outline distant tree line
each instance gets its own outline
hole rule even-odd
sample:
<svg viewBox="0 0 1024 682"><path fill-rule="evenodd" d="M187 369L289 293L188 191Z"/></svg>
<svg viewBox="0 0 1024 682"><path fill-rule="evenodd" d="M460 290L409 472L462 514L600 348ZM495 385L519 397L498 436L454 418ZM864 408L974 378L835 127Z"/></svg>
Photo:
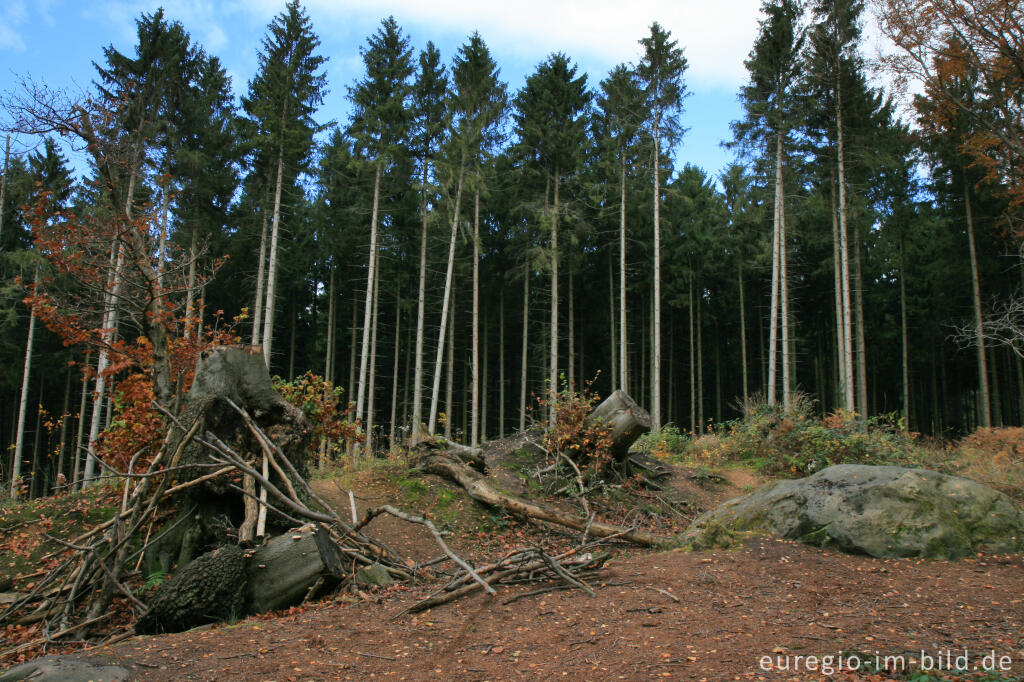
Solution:
<svg viewBox="0 0 1024 682"><path fill-rule="evenodd" d="M883 29L903 50L883 65L889 74L925 83L904 121L890 95L873 84L861 44L865 10L860 0L766 0L740 96L745 115L733 124L735 162L716 176L685 162L686 59L683 48L656 22L639 42L639 58L594 83L561 51L543 58L518 92L511 92L481 35L473 33L447 63L430 41L418 53L394 18L386 18L360 49L365 74L330 94L317 34L298 0L292 0L268 27L240 107L222 65L161 11L140 16L134 55L107 47L89 95L90 110L32 83L4 103L15 133L50 134L31 154L4 153L0 201L0 426L3 480L29 473L28 492L42 494L62 475L73 482L94 476L94 444L124 410L125 349L141 338L159 354L154 328L170 328L165 375L152 360L153 395L166 403L187 387L175 368L175 349L236 318L234 332L261 349L272 372L290 379L311 370L344 389L373 452L428 430L474 444L549 417L537 398L589 383L601 395L622 387L651 410L654 423L697 431L739 416L744 403L757 399L787 407L802 394L814 397L819 412L846 410L940 437L1024 420L1024 366L1019 341L985 325L1012 319L1024 279L1021 251L1021 103L1021 9L1007 0L990 0L987 25L957 0L879 0ZM90 276L68 278L53 271L54 242L39 238L51 216L73 216L84 225L130 224L144 213L143 241L66 244L58 248L94 253ZM73 315L97 343L64 345L43 308L25 304L33 284L78 307ZM88 142L92 164L84 182L74 182L58 139L73 134ZM352 117L342 124L318 124L317 111L327 97L348 97Z"/></svg>

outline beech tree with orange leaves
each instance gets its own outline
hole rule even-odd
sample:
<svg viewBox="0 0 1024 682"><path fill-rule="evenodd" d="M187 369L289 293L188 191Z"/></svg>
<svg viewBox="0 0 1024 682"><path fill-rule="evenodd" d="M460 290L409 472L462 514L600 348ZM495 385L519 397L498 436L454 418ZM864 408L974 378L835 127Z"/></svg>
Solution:
<svg viewBox="0 0 1024 682"><path fill-rule="evenodd" d="M1024 44L1024 7L1016 0L874 0L882 31L901 50L882 59L883 65L904 85L911 81L923 82L927 97L933 101L930 114L939 127L962 116L970 120L972 131L962 141L962 149L984 173L985 180L1005 187L1013 208L1024 207ZM959 86L963 78L971 74L976 75L978 87L968 91Z"/></svg>

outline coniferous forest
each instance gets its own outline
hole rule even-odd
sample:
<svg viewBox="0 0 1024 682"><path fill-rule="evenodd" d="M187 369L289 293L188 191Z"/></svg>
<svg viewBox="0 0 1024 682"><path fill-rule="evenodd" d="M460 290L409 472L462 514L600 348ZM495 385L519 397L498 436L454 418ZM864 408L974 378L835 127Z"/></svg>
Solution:
<svg viewBox="0 0 1024 682"><path fill-rule="evenodd" d="M357 47L364 74L352 83L327 83L328 55L300 1L291 0L267 27L258 48L258 69L246 83L232 82L220 61L163 11L138 16L134 51L105 50L85 93L63 92L32 81L3 96L3 127L40 143L23 155L5 149L0 197L0 478L34 495L97 475L94 454L130 441L124 430L156 428L152 400L171 406L191 381L191 362L209 344L239 341L259 348L272 372L301 391L325 377L367 439L350 457L380 452L425 430L473 445L547 418L547 393L587 386L602 397L621 387L651 412L653 424L698 432L740 417L744 403L812 403L819 415L841 410L942 439L963 435L980 426L1020 425L1024 419L1024 266L1021 237L1024 60L1021 8L1006 0L983 0L981 11L947 0L765 0L729 148L736 161L717 176L686 162L687 62L685 47L657 22L637 38L637 59L591 81L568 53L543 54L521 90L510 89L482 34L472 33L454 55L413 41L396 18L388 17ZM897 49L880 61L865 48L864 28L872 15ZM350 101L350 119L324 123L318 112L327 96ZM916 83L902 106L883 83ZM79 180L67 155L71 149L88 160Z"/></svg>

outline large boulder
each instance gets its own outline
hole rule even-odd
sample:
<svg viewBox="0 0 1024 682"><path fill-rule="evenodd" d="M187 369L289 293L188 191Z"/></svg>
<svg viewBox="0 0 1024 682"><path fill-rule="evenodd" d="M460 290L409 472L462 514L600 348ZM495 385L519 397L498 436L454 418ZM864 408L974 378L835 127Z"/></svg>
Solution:
<svg viewBox="0 0 1024 682"><path fill-rule="evenodd" d="M1008 496L971 480L926 470L900 467L845 464L829 467L807 478L782 481L770 487L727 502L696 519L683 537L696 550L727 543L740 532L765 532L800 541L878 557L924 557L949 560L976 552L1005 553L1024 551L1024 511Z"/></svg>

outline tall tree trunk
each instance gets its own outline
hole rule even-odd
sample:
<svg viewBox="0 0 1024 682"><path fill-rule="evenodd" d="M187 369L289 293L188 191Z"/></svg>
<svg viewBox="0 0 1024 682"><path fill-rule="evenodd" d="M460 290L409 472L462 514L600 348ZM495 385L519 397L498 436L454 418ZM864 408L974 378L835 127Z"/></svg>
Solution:
<svg viewBox="0 0 1024 682"><path fill-rule="evenodd" d="M859 229L855 221L852 231L854 256L853 281L853 290L855 311L856 357L857 376L855 381L857 398L857 411L866 418L870 413L870 407L868 397L867 366L867 357L863 294L862 257L862 248Z"/></svg>
<svg viewBox="0 0 1024 682"><path fill-rule="evenodd" d="M568 266L568 328L567 332L568 348L568 381L570 390L575 390L576 385L575 368L576 355L574 345L575 326L574 321L575 312L574 295L574 281L571 260Z"/></svg>
<svg viewBox="0 0 1024 682"><path fill-rule="evenodd" d="M473 272L472 319L471 382L472 400L470 438L471 447L475 447L479 444L480 404L480 371L479 362L480 358L479 287L479 249L480 245L479 224L479 174L477 174L477 181L474 196Z"/></svg>
<svg viewBox="0 0 1024 682"><path fill-rule="evenodd" d="M616 322L615 289L615 283L613 259L609 251L608 266L609 321L609 342L610 346L611 386L613 391L617 389L621 388L618 360L619 350L616 343L617 339Z"/></svg>
<svg viewBox="0 0 1024 682"><path fill-rule="evenodd" d="M396 446L396 427L398 419L397 411L399 362L401 318L401 293L399 289L396 303L394 341L392 381L391 398L391 411L389 433L389 444L392 449Z"/></svg>
<svg viewBox="0 0 1024 682"><path fill-rule="evenodd" d="M559 390L558 381L558 305L559 298L558 289L558 269L559 261L558 246L559 188L560 184L559 169L556 164L554 179L554 206L552 214L551 255L551 299L549 381L549 422L553 425L556 421L555 400Z"/></svg>
<svg viewBox="0 0 1024 682"><path fill-rule="evenodd" d="M376 268L373 285L372 302L371 342L370 349L368 389L366 399L366 450L368 456L373 457L374 435L374 408L377 348L377 339L379 315L379 268Z"/></svg>
<svg viewBox="0 0 1024 682"><path fill-rule="evenodd" d="M348 373L348 382L347 387L348 399L347 403L351 405L352 388L355 384L356 376L356 349L357 343L356 339L358 316L358 298L354 295L350 297L352 314L351 316L350 333ZM354 464L358 455L355 445L351 440L346 443L346 457L350 458Z"/></svg>
<svg viewBox="0 0 1024 682"><path fill-rule="evenodd" d="M748 402L748 370L747 347L747 338L745 314L744 283L742 260L738 264L738 270L737 274L738 282L739 296L741 355L742 377L742 394L744 407Z"/></svg>
<svg viewBox="0 0 1024 682"><path fill-rule="evenodd" d="M336 290L335 286L336 268L335 260L331 258L329 269L328 292L328 316L324 365L325 363L324 380L333 385L335 372L336 328Z"/></svg>
<svg viewBox="0 0 1024 682"><path fill-rule="evenodd" d="M991 417L990 408L991 400L988 377L986 353L986 346L983 334L983 321L980 286L980 278L974 233L974 225L969 185L965 169L961 169L964 180L964 197L967 232L972 278L972 300L975 317L975 334L977 338L977 350L979 393L979 425L985 427L991 427Z"/></svg>
<svg viewBox="0 0 1024 682"><path fill-rule="evenodd" d="M448 319L446 331L447 337L447 362L445 404L445 437L450 440L452 436L452 423L454 419L453 406L454 362L454 309L452 309L451 314ZM454 299L454 291L448 293L449 298ZM450 300L448 304L454 306L454 301Z"/></svg>
<svg viewBox="0 0 1024 682"><path fill-rule="evenodd" d="M661 427L661 305L660 297L661 293L660 275L661 271L660 236L660 143L658 125L656 117L653 133L654 143L654 200L653 230L654 234L653 293L652 345L651 380L651 405L652 431L659 431Z"/></svg>
<svg viewBox="0 0 1024 682"><path fill-rule="evenodd" d="M993 371L991 378L992 384L991 388L992 394L991 408L992 412L992 421L994 426L999 427L1003 427L1001 392L999 380L1000 375L999 358L995 348L990 349L991 358L990 365Z"/></svg>
<svg viewBox="0 0 1024 682"><path fill-rule="evenodd" d="M252 345L261 345L262 324L265 293L266 245L268 234L268 223L266 210L264 206L261 210L261 233L257 272L256 295L254 304L252 334Z"/></svg>
<svg viewBox="0 0 1024 682"><path fill-rule="evenodd" d="M792 390L789 323L788 268L785 198L784 187L780 186L781 192L779 208L779 243L780 277L782 361L783 405L786 410L790 409Z"/></svg>
<svg viewBox="0 0 1024 682"><path fill-rule="evenodd" d="M10 147L10 133L6 137L4 158L3 173L2 178L0 178L0 245L2 245L2 240L4 221L4 213L3 208L5 204L6 191L9 169Z"/></svg>
<svg viewBox="0 0 1024 682"><path fill-rule="evenodd" d="M32 459L32 468L30 476L30 496L33 500L44 493L43 480L43 474L40 453L41 435L44 428L43 423L43 415L41 409L44 402L45 372L40 373L40 385L37 404L35 428L33 436Z"/></svg>
<svg viewBox="0 0 1024 682"><path fill-rule="evenodd" d="M481 365L480 380L481 393L480 400L480 408L479 431L481 441L486 441L488 432L487 426L488 406L488 316L485 311L483 318L482 325L482 341L480 365Z"/></svg>
<svg viewBox="0 0 1024 682"><path fill-rule="evenodd" d="M274 206L271 228L271 235L269 257L267 272L266 299L263 323L262 342L264 356L268 369L272 367L272 351L274 316L276 295L277 266L278 256L277 252L280 235L280 217L283 176L284 147L282 142L279 151L276 175Z"/></svg>
<svg viewBox="0 0 1024 682"><path fill-rule="evenodd" d="M369 360L372 317L375 313L375 299L378 247L378 227L380 188L382 172L382 163L379 159L376 164L374 182L371 216L370 244L368 262L367 286L365 299L359 375L357 392L356 419L362 419L366 422L363 410L366 398L367 366Z"/></svg>
<svg viewBox="0 0 1024 682"><path fill-rule="evenodd" d="M57 469L58 474L64 473L66 463L67 447L67 429L70 416L69 412L71 395L71 377L72 373L70 365L66 371L66 379L59 437L59 445Z"/></svg>
<svg viewBox="0 0 1024 682"><path fill-rule="evenodd" d="M92 481L95 475L97 460L95 444L100 432L101 422L103 416L101 407L106 393L106 372L109 364L108 349L113 340L118 318L118 302L121 285L121 274L124 263L124 253L120 244L114 243L111 252L112 265L108 280L105 301L106 308L103 318L102 344L98 351L95 378L95 394L88 441L88 452L83 474L83 486Z"/></svg>
<svg viewBox="0 0 1024 682"><path fill-rule="evenodd" d="M442 363L445 347L445 339L448 331L449 305L452 298L451 294L456 242L457 238L459 214L463 184L464 170L464 158L460 168L450 239L441 319L439 329L439 338L437 348L432 390L431 405L428 424L428 433L435 433L440 386Z"/></svg>
<svg viewBox="0 0 1024 682"><path fill-rule="evenodd" d="M850 271L846 198L845 157L841 90L839 77L837 74L836 87L836 106L838 190L839 200L838 212L839 216L840 257L841 273L843 329L843 348L844 352L843 363L844 398L846 410L855 410L854 387L852 316L851 312Z"/></svg>
<svg viewBox="0 0 1024 682"><path fill-rule="evenodd" d="M836 401L839 406L849 409L846 400L846 388L848 381L846 374L846 339L844 330L842 268L838 216L838 206L835 193L835 180L834 174L830 182L832 207L833 247L834 286L835 297L837 366L837 383L838 389Z"/></svg>
<svg viewBox="0 0 1024 682"><path fill-rule="evenodd" d="M22 384L19 404L18 419L15 448L13 457L11 479L11 498L16 500L19 496L19 484L21 475L27 407L28 403L30 372L33 351L36 321L33 306L29 310L30 315L29 326L25 349ZM37 267L35 279L37 285L39 280Z"/></svg>
<svg viewBox="0 0 1024 682"><path fill-rule="evenodd" d="M628 379L627 361L628 355L627 330L626 281L626 167L624 157L620 166L620 218L619 263L619 308L619 387L623 390L628 390Z"/></svg>
<svg viewBox="0 0 1024 682"><path fill-rule="evenodd" d="M80 483L82 471L83 452L86 452L83 439L87 404L86 400L88 395L88 376L84 369L90 365L91 354L91 350L88 350L83 365L81 392L77 424L77 432L73 457L73 467L72 476L70 482L72 489Z"/></svg>
<svg viewBox="0 0 1024 682"><path fill-rule="evenodd" d="M195 333L197 337L201 330L195 328L195 323L194 318L196 317L195 304L195 292L197 272L197 231L194 225L193 227L188 255L188 269L186 285L186 302L184 330L184 337L186 341L191 339Z"/></svg>
<svg viewBox="0 0 1024 682"><path fill-rule="evenodd" d="M498 426L498 438L504 438L505 420L506 392L505 357L505 302L504 283L505 279L503 275L499 295L499 403Z"/></svg>
<svg viewBox="0 0 1024 682"><path fill-rule="evenodd" d="M519 417L519 430L524 432L526 420L526 406L528 370L528 335L529 301L530 266L528 261L524 269L523 302L521 356L520 398Z"/></svg>
<svg viewBox="0 0 1024 682"><path fill-rule="evenodd" d="M904 429L908 431L912 430L911 426L909 364L908 325L906 283L906 269L904 257L905 251L904 238L901 236L899 246L899 258L901 333L902 398L902 406L904 422Z"/></svg>
<svg viewBox="0 0 1024 682"><path fill-rule="evenodd" d="M421 222L419 276L417 296L417 319L415 349L415 367L413 381L412 440L415 444L422 438L423 423L422 407L423 399L422 391L423 385L423 361L425 326L425 309L428 227L428 217L426 191L428 170L428 163L423 163L421 182L423 189L421 200Z"/></svg>
<svg viewBox="0 0 1024 682"><path fill-rule="evenodd" d="M768 405L775 405L777 401L776 395L777 385L778 331L781 277L781 228L782 216L781 211L783 192L782 159L782 136L779 132L776 141L775 177L775 187L773 221L772 256L772 271L769 336L767 401Z"/></svg>
<svg viewBox="0 0 1024 682"><path fill-rule="evenodd" d="M691 433L697 433L697 426L696 361L694 299L693 275L691 270L688 276L688 289L689 303L688 307L689 321L689 360L690 414L690 427Z"/></svg>
<svg viewBox="0 0 1024 682"><path fill-rule="evenodd" d="M294 302L290 307L290 325L289 348L289 359L287 376L289 381L293 379L295 375L295 362L297 313Z"/></svg>
<svg viewBox="0 0 1024 682"><path fill-rule="evenodd" d="M703 335L702 324L702 310L703 304L702 285L699 279L697 283L696 310L696 333L697 355L696 364L697 376L696 380L697 388L697 419L700 434L705 431L704 401L703 370L703 348L702 339Z"/></svg>

